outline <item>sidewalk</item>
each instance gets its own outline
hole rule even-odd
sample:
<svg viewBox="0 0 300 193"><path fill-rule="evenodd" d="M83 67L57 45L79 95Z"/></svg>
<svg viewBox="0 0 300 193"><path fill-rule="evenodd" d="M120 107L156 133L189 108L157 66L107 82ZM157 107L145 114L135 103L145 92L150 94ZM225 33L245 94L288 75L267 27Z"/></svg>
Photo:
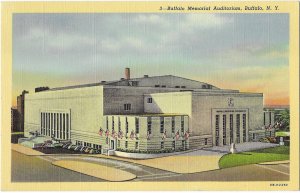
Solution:
<svg viewBox="0 0 300 193"><path fill-rule="evenodd" d="M122 170L110 167L92 163L79 161L63 160L61 160L59 161L52 162L53 165L71 170L77 172L91 176L110 181L115 182L119 182L131 180L137 177L133 174Z"/></svg>
<svg viewBox="0 0 300 193"><path fill-rule="evenodd" d="M11 149L20 153L30 156L35 156L44 155L43 153L38 151L34 150L31 148L26 147L19 144L11 144Z"/></svg>
<svg viewBox="0 0 300 193"><path fill-rule="evenodd" d="M290 162L290 160L285 160L281 161L274 161L270 162L258 163L260 165L270 165L285 164L289 164Z"/></svg>

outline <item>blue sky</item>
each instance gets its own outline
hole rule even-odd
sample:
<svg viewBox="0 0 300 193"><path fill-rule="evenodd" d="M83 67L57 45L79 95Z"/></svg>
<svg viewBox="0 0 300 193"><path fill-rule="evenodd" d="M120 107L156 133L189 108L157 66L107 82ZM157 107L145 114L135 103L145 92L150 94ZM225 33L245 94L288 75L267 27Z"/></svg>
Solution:
<svg viewBox="0 0 300 193"><path fill-rule="evenodd" d="M264 92L266 104L287 104L289 95L288 65L289 31L289 14L148 14L122 14L106 13L104 14L14 14L13 19L13 93L14 97L24 89L31 91L37 86L48 86L53 87L94 82L98 82L102 80L115 80L124 76L124 68L130 66L132 77L139 77L145 74L152 75L160 75L171 74L210 83L222 88L239 89L243 91Z"/></svg>

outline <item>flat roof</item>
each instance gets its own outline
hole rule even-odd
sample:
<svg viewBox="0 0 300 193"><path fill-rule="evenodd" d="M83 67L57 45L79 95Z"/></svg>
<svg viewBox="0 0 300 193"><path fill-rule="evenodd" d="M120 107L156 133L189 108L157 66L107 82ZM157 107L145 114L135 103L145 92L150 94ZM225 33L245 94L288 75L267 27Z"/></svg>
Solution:
<svg viewBox="0 0 300 193"><path fill-rule="evenodd" d="M159 117L165 116L163 117L172 116L189 116L186 114L170 113L146 113L144 114L117 114L103 115L106 116L132 116L147 117L152 117L161 116Z"/></svg>

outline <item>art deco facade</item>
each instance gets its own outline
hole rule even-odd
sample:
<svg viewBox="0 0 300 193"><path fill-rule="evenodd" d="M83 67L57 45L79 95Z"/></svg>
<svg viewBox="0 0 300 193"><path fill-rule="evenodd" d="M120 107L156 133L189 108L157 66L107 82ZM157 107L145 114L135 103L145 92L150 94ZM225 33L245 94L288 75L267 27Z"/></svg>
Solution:
<svg viewBox="0 0 300 193"><path fill-rule="evenodd" d="M228 145L233 142L240 143L257 140L268 135L274 135L274 129L266 129L264 122L266 122L263 110L263 93L242 93L237 90L225 90L206 83L170 75L150 77L146 75L142 78L130 78L130 70L126 69L126 78L107 82L103 81L99 83L50 89L26 95L25 100L25 136L29 136L29 131L37 131L46 136L69 140L75 143L102 149L104 151L113 150L137 152L174 151L207 147ZM273 125L274 120L268 118Z"/></svg>

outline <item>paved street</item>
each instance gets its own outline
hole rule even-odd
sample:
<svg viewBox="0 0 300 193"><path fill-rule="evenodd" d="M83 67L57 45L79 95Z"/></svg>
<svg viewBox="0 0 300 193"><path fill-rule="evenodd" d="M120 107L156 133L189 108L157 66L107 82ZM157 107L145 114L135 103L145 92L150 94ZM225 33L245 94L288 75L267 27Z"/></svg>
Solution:
<svg viewBox="0 0 300 193"><path fill-rule="evenodd" d="M85 175L65 169L57 167L52 165L51 162L59 160L76 160L94 163L119 169L130 172L136 175L138 177L133 181L210 181L270 181L274 180L276 181L289 180L289 164L266 165L256 164L211 171L194 173L192 174L179 174L133 163L117 160L93 157L88 157L77 155L52 155L32 156L28 156L12 151L13 158L12 167L12 181L103 181L103 180Z"/></svg>
<svg viewBox="0 0 300 193"><path fill-rule="evenodd" d="M12 169L11 178L12 182L100 182L104 180L97 178L78 173L73 171L54 166L49 161L47 157L43 158L35 156L27 156L16 151L12 151L12 163L11 165Z"/></svg>
<svg viewBox="0 0 300 193"><path fill-rule="evenodd" d="M217 181L289 181L289 164L267 165L252 164L254 165L249 165L229 168L217 170L198 173L190 174L186 174L178 176L173 176L161 178L160 181ZM148 179L148 181L156 181L152 179Z"/></svg>

